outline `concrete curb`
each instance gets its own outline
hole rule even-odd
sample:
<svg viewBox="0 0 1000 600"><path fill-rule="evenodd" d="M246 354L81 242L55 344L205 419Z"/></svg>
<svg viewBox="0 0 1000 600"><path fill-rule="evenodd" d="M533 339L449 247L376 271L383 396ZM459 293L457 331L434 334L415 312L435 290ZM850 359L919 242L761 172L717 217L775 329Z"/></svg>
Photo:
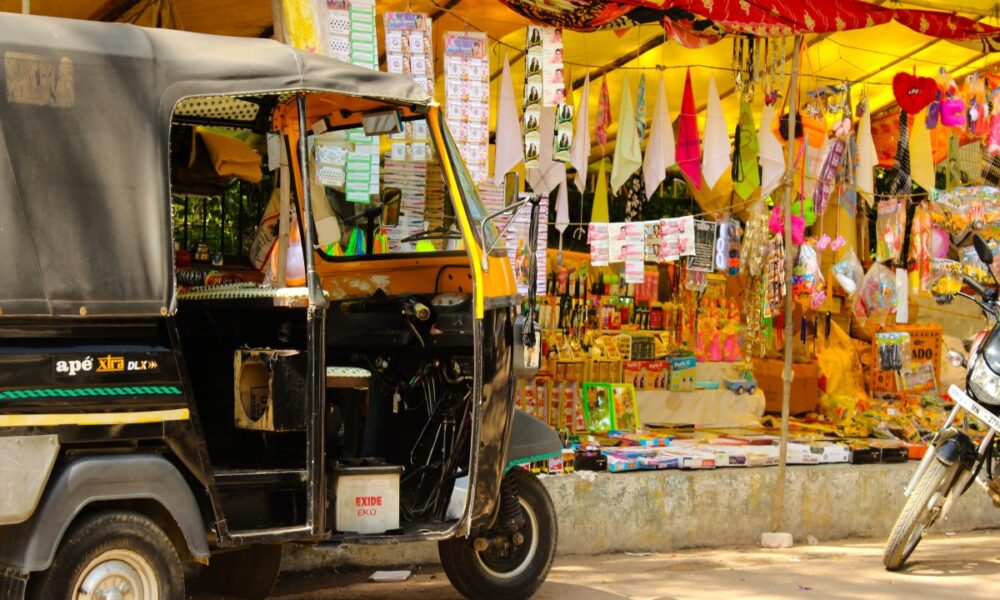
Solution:
<svg viewBox="0 0 1000 600"><path fill-rule="evenodd" d="M769 530L777 468L729 469L694 472L670 470L618 474L583 472L542 478L555 504L559 528L558 554L599 554L630 551L666 552L687 548L757 545L762 532ZM821 541L859 537L876 538L887 536L905 500L902 492L917 463L913 461L904 464L882 465L832 465L789 467L782 531L791 532L798 544L811 535ZM379 566L438 563L436 544L422 543L393 546L345 546L327 551L300 546L286 546L282 568L289 572L353 566ZM960 499L947 521L935 525L932 531L961 531L1000 527L1000 512L980 489L973 487Z"/></svg>

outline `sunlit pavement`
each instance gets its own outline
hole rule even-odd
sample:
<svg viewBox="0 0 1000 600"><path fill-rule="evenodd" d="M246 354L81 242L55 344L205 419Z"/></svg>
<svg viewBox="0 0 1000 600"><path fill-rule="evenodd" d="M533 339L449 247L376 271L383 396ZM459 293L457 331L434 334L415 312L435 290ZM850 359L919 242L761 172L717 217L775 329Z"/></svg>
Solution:
<svg viewBox="0 0 1000 600"><path fill-rule="evenodd" d="M558 557L548 578L534 598L541 600L571 599L576 600L620 599L653 600L700 598L807 598L840 599L910 598L996 598L1000 559L1000 531L948 535L943 527L919 545L905 570L896 574L883 571L881 560L883 541L855 541L809 544L805 540L790 550L766 550L755 548L700 550L661 554L622 554ZM439 566L416 568L413 577L402 583L372 583L367 580L370 570L341 574L289 574L280 581L271 598L286 600L353 600L391 598L438 600L462 598L450 586ZM199 600L218 597L198 596Z"/></svg>

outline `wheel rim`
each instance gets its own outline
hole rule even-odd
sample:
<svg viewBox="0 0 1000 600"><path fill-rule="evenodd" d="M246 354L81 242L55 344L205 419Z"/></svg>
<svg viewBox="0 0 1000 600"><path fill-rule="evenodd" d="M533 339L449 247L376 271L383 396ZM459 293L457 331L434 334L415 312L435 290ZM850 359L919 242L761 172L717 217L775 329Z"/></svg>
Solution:
<svg viewBox="0 0 1000 600"><path fill-rule="evenodd" d="M114 549L103 553L90 562L81 573L73 588L73 600L158 600L158 579L154 569L147 559L132 551L121 549Z"/></svg>
<svg viewBox="0 0 1000 600"><path fill-rule="evenodd" d="M522 544L513 546L513 550L506 555L502 554L500 550L492 546L486 550L475 553L476 559L484 570L492 576L499 579L510 579L518 576L528 569L537 552L538 545L537 526L537 518L533 510L524 500L518 498L525 518L525 523L518 532L525 537Z"/></svg>

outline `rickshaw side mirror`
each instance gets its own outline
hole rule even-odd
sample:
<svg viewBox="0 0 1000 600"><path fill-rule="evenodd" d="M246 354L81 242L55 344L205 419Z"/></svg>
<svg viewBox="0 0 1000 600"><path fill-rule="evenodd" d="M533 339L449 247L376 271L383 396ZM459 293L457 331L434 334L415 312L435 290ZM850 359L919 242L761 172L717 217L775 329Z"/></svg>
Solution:
<svg viewBox="0 0 1000 600"><path fill-rule="evenodd" d="M399 109L390 110L367 113L362 115L362 126L366 136L385 135L398 133L403 130L402 113Z"/></svg>
<svg viewBox="0 0 1000 600"><path fill-rule="evenodd" d="M392 227L397 226L399 222L402 197L402 192L400 188L389 188L383 189L381 200L381 226Z"/></svg>
<svg viewBox="0 0 1000 600"><path fill-rule="evenodd" d="M518 201L519 185L519 175L515 172L508 172L504 179L504 209L509 208Z"/></svg>

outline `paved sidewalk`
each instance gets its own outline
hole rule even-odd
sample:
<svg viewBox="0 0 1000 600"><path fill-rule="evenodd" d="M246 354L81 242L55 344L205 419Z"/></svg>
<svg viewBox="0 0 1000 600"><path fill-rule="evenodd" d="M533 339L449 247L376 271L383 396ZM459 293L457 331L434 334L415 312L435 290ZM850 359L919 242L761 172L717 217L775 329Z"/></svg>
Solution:
<svg viewBox="0 0 1000 600"><path fill-rule="evenodd" d="M1000 532L994 531L947 535L946 524L936 526L937 533L919 545L906 572L888 574L881 566L883 540L801 545L789 550L764 550L756 548L686 551L635 556L621 553L596 556L559 556L549 578L535 597L539 600L571 599L576 600L670 600L735 598L840 599L923 598L938 600L944 598L995 599L1000 566ZM371 570L344 575L287 573L271 597L283 600L366 600L400 598L419 600L460 600L437 565L418 569L415 576L405 583L379 584L366 582Z"/></svg>

